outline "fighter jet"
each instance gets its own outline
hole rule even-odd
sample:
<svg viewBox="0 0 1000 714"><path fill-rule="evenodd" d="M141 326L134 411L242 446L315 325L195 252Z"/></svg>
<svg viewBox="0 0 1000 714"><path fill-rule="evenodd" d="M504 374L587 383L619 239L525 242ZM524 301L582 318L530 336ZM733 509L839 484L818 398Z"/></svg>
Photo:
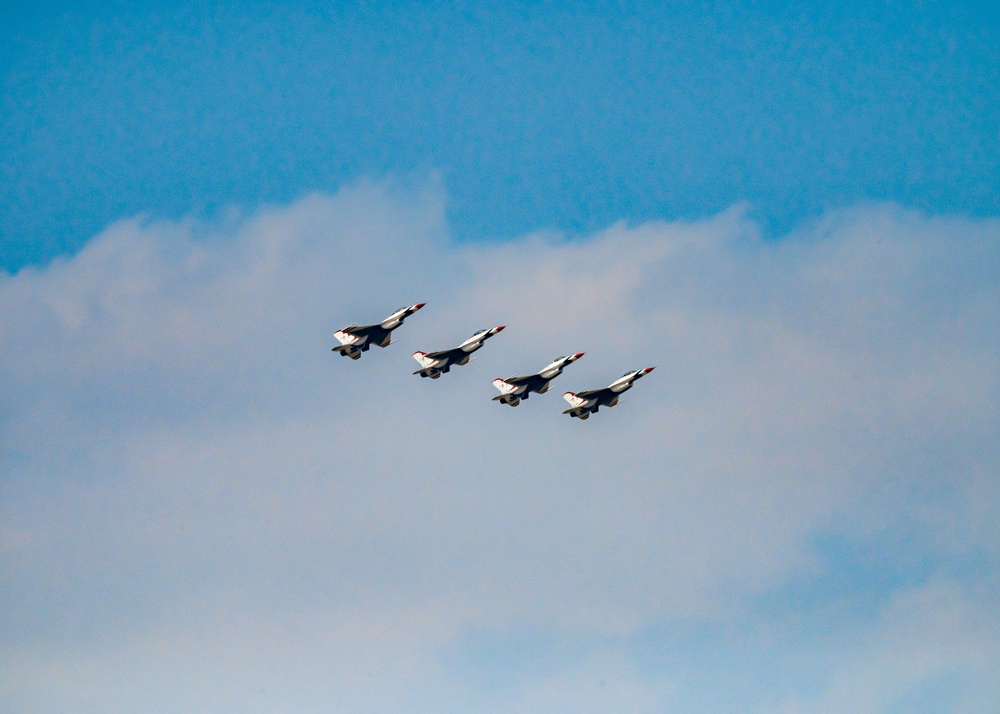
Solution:
<svg viewBox="0 0 1000 714"><path fill-rule="evenodd" d="M400 326L407 317L423 307L426 303L420 303L412 306L399 308L394 313L378 324L362 326L353 325L337 331L332 334L341 342L340 346L332 348L333 351L356 360L374 344L383 348L392 343L391 334L393 330Z"/></svg>
<svg viewBox="0 0 1000 714"><path fill-rule="evenodd" d="M439 378L442 373L447 373L453 365L464 365L468 363L471 357L471 353L481 348L484 341L506 328L502 325L488 330L479 330L456 348L434 352L426 353L421 351L413 352L412 357L423 367L412 374L418 374L422 377Z"/></svg>
<svg viewBox="0 0 1000 714"><path fill-rule="evenodd" d="M652 371L655 367L649 367L644 369L625 373L606 388L575 393L566 391L563 395L564 399L571 405L570 409L562 412L584 420L588 419L591 413L597 413L601 406L614 407L618 402L621 394L631 388L635 381Z"/></svg>
<svg viewBox="0 0 1000 714"><path fill-rule="evenodd" d="M514 376L505 380L498 378L492 382L502 394L491 399L515 407L523 400L527 400L532 392L543 394L548 390L551 379L561 374L564 368L581 357L585 353L577 353L570 356L557 357L553 362L537 373L525 376Z"/></svg>

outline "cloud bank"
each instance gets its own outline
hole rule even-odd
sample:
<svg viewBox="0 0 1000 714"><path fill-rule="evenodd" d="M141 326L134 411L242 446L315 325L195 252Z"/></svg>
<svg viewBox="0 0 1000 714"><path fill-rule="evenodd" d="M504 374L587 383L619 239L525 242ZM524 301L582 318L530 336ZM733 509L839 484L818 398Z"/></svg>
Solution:
<svg viewBox="0 0 1000 714"><path fill-rule="evenodd" d="M3 695L14 711L609 711L973 711L1000 704L999 471L1000 462L1000 221L925 216L886 204L828 214L779 241L763 241L746 206L700 221L620 225L574 240L543 233L489 246L450 243L441 190L368 183L282 205L175 223L142 216L112 225L72 258L0 278L0 447L2 451ZM330 354L333 329L381 319L400 304L429 303L395 334L399 343L354 362ZM537 370L558 354L586 352L545 394L513 410L491 402L493 377ZM410 351L444 348L497 323L510 325L469 364L434 382L414 377ZM624 371L654 365L658 368L613 408L584 423L562 416L561 391L602 387Z"/></svg>

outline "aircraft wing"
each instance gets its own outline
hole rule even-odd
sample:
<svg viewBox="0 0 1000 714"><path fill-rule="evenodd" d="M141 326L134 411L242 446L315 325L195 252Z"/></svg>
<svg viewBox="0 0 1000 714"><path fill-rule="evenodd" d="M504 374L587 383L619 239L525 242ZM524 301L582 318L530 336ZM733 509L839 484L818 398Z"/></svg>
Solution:
<svg viewBox="0 0 1000 714"><path fill-rule="evenodd" d="M582 391L574 393L577 397L584 400L588 400L596 398L600 400L609 397L614 396L614 392L608 388L602 388L602 389Z"/></svg>
<svg viewBox="0 0 1000 714"><path fill-rule="evenodd" d="M453 358L459 355L466 355L463 351L457 348L450 349L426 353L425 357L432 359Z"/></svg>
<svg viewBox="0 0 1000 714"><path fill-rule="evenodd" d="M391 342L391 331L386 331L385 334L380 341L376 343L374 343L383 348L388 346Z"/></svg>
<svg viewBox="0 0 1000 714"><path fill-rule="evenodd" d="M532 374L534 375L519 376L515 376L502 380L511 385L519 386L529 384L540 376L539 374Z"/></svg>
<svg viewBox="0 0 1000 714"><path fill-rule="evenodd" d="M361 326L353 325L341 331L343 332L361 337L368 335L373 332L376 328L381 329L380 325L369 325Z"/></svg>

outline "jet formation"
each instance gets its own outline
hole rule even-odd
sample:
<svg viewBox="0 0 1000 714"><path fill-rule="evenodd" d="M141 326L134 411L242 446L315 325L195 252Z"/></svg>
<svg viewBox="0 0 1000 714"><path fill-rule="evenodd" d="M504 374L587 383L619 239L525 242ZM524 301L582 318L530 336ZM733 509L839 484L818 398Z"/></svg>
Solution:
<svg viewBox="0 0 1000 714"><path fill-rule="evenodd" d="M373 344L383 348L393 343L392 333L408 317L424 307L424 302L407 307L401 307L378 324L359 326L354 324L332 333L341 344L331 350L357 361ZM560 375L566 367L585 355L580 352L567 356L558 357L537 373L492 380L493 384L501 393L492 400L513 407L518 406L522 400L527 400L532 393L543 394L548 391L551 380ZM505 324L489 329L481 329L456 347L432 352L417 351L411 355L422 367L412 374L425 378L438 379L441 375L449 372L452 366L463 366L473 359L472 354L481 348L487 340L505 329ZM585 421L603 406L612 407L618 404L620 395L631 388L635 381L652 371L653 366L626 373L605 388L578 392L565 392L562 396L572 407L562 413Z"/></svg>

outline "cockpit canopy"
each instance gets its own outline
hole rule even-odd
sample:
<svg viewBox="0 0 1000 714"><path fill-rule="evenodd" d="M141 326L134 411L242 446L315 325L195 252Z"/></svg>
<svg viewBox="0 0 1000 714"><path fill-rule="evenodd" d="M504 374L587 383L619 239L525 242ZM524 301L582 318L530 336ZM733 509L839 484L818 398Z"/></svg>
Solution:
<svg viewBox="0 0 1000 714"><path fill-rule="evenodd" d="M553 362L557 362L566 359L566 356L559 356L553 360Z"/></svg>
<svg viewBox="0 0 1000 714"><path fill-rule="evenodd" d="M485 329L480 329L473 334L473 336L479 335L484 333L488 331Z"/></svg>

